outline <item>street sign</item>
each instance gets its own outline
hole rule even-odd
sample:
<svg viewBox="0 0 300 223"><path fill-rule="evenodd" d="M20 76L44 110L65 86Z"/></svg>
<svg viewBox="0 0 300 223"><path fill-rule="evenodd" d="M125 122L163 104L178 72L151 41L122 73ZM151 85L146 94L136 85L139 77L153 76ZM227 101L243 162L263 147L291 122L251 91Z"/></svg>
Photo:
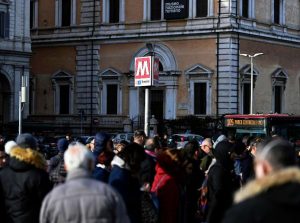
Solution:
<svg viewBox="0 0 300 223"><path fill-rule="evenodd" d="M136 57L135 60L135 87L146 86L151 86L157 84L158 84L159 74L159 60L160 59L149 56L145 56L147 57Z"/></svg>
<svg viewBox="0 0 300 223"><path fill-rule="evenodd" d="M143 86L151 86L151 76L152 60L151 56L146 56L148 57L136 57L135 60L135 85L136 87Z"/></svg>

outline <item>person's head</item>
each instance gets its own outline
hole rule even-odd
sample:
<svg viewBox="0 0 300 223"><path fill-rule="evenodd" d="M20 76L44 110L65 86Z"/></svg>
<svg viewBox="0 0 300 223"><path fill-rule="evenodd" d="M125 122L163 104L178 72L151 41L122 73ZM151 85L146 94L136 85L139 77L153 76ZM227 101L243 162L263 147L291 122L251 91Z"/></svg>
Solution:
<svg viewBox="0 0 300 223"><path fill-rule="evenodd" d="M160 148L159 142L157 137L152 137L147 139L146 140L145 145L145 149L150 151L154 152Z"/></svg>
<svg viewBox="0 0 300 223"><path fill-rule="evenodd" d="M213 146L212 145L212 140L210 138L206 138L202 141L201 146L201 150L205 152L207 154L211 152Z"/></svg>
<svg viewBox="0 0 300 223"><path fill-rule="evenodd" d="M68 139L62 138L58 140L57 143L57 148L61 154L62 153L63 153L67 150L69 143L67 140Z"/></svg>
<svg viewBox="0 0 300 223"><path fill-rule="evenodd" d="M145 153L144 148L136 143L131 143L125 147L122 151L118 153L118 156L123 159L128 166L129 166L132 173L138 173L138 172L140 169L141 162L145 159Z"/></svg>
<svg viewBox="0 0 300 223"><path fill-rule="evenodd" d="M16 142L11 140L11 141L6 142L5 147L5 153L8 155L10 155L11 150L16 147L17 147L17 143Z"/></svg>
<svg viewBox="0 0 300 223"><path fill-rule="evenodd" d="M254 137L256 138L251 138L250 142L249 143L248 149L252 155L253 156L255 157L256 155L257 145L258 145L263 142L263 139L260 137Z"/></svg>
<svg viewBox="0 0 300 223"><path fill-rule="evenodd" d="M117 154L121 152L128 144L129 146L129 143L127 141L123 140L121 140L121 141L116 144L115 143L114 149L114 153Z"/></svg>
<svg viewBox="0 0 300 223"><path fill-rule="evenodd" d="M142 130L136 130L134 133L133 139L135 143L136 143L143 146L145 144L146 136L145 132Z"/></svg>
<svg viewBox="0 0 300 223"><path fill-rule="evenodd" d="M27 133L23 133L23 134L18 135L16 139L16 141L17 145L21 148L27 149L29 148L35 150L39 149L38 148L38 144L37 141L31 134Z"/></svg>
<svg viewBox="0 0 300 223"><path fill-rule="evenodd" d="M199 142L196 140L192 140L188 142L181 151L181 153L184 159L194 159L196 158L196 154L199 148Z"/></svg>
<svg viewBox="0 0 300 223"><path fill-rule="evenodd" d="M233 144L225 140L226 141L223 141L219 142L214 151L214 157L216 158L217 162L219 162L222 166L228 170L232 170L230 169L233 168L233 160L231 159L231 155L233 151Z"/></svg>
<svg viewBox="0 0 300 223"><path fill-rule="evenodd" d="M273 138L260 143L257 147L255 161L255 172L257 178L261 178L271 173L296 164L295 150L294 149L289 142L283 139L279 138Z"/></svg>
<svg viewBox="0 0 300 223"><path fill-rule="evenodd" d="M180 150L176 149L163 149L157 156L157 162L161 168L165 170L167 172L172 175L176 175L182 168L183 161L182 156Z"/></svg>
<svg viewBox="0 0 300 223"><path fill-rule="evenodd" d="M93 154L82 144L78 142L74 142L74 143L69 144L68 148L64 154L64 160L67 173L77 169L82 169L86 170L90 172L93 170L95 161L94 158Z"/></svg>
<svg viewBox="0 0 300 223"><path fill-rule="evenodd" d="M108 149L112 151L112 150L110 142L111 142L110 137L109 135L103 132L99 132L95 135L94 142L94 148L93 152L96 158L100 153Z"/></svg>
<svg viewBox="0 0 300 223"><path fill-rule="evenodd" d="M0 168L4 167L6 164L6 155L4 151L0 150Z"/></svg>

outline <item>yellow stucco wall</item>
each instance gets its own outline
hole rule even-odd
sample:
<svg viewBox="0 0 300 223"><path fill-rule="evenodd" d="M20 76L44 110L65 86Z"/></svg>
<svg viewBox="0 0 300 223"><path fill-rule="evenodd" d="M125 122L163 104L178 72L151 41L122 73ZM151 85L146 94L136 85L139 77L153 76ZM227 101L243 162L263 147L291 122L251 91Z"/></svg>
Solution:
<svg viewBox="0 0 300 223"><path fill-rule="evenodd" d="M178 70L181 71L181 75L179 76L178 83L177 104L182 103L190 103L187 90L186 76L183 72L197 64L203 65L214 71L212 78L213 86L215 85L216 71L216 54L215 56L216 48L215 39L203 39L201 40L181 40L160 42L168 47L174 55L178 66ZM146 43L126 43L122 44L107 44L101 45L100 52L100 69L103 70L110 67L118 70L123 73L128 73L130 68L130 64L135 53L140 49L144 47ZM125 114L129 110L128 105L128 101L129 97L128 92L125 87L123 98ZM215 111L215 92L212 90L212 111ZM181 110L177 109L177 115L187 115L188 110Z"/></svg>
<svg viewBox="0 0 300 223"><path fill-rule="evenodd" d="M132 1L125 1L125 19L126 23L134 23L141 22L143 19L143 2L142 0L138 1L134 1L130 0Z"/></svg>
<svg viewBox="0 0 300 223"><path fill-rule="evenodd" d="M48 0L46 1L39 1L38 5L39 9L38 17L38 23L40 28L45 28L54 27L55 25L55 0Z"/></svg>
<svg viewBox="0 0 300 223"><path fill-rule="evenodd" d="M54 114L54 94L51 82L52 75L57 71L62 70L74 75L76 71L76 52L74 47L62 47L48 48L33 48L33 52L31 60L31 65L32 67L31 72L36 79L35 94L36 103L35 114Z"/></svg>
<svg viewBox="0 0 300 223"><path fill-rule="evenodd" d="M274 71L278 68L283 68L287 73L288 77L286 85L285 95L284 100L285 102L284 111L288 111L290 113L300 114L300 65L297 61L300 56L300 48L297 48L288 46L278 45L275 47L270 43L265 43L253 41L245 40L241 40L241 52L251 54L263 51L264 55L254 59L254 67L258 69L259 73L259 76L256 82L256 86L254 90L254 112L268 112L272 111L272 83L271 76ZM240 68L247 64L250 64L249 59L242 57L240 59Z"/></svg>

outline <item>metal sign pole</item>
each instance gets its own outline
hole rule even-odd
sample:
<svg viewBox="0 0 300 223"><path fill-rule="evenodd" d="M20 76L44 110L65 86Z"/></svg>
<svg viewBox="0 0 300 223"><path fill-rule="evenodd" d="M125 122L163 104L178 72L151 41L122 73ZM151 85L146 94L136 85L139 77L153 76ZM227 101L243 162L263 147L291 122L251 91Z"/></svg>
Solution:
<svg viewBox="0 0 300 223"><path fill-rule="evenodd" d="M22 91L19 91L19 123L18 130L19 136L22 132Z"/></svg>
<svg viewBox="0 0 300 223"><path fill-rule="evenodd" d="M145 89L145 114L144 127L144 131L147 136L149 136L149 121L148 123L149 117L149 89L147 86Z"/></svg>

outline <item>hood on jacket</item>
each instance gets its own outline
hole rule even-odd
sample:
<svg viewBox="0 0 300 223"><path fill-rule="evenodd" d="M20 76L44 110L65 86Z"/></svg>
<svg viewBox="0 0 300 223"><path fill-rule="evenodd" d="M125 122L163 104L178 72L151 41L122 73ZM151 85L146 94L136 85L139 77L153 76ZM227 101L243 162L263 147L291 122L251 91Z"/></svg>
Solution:
<svg viewBox="0 0 300 223"><path fill-rule="evenodd" d="M62 138L58 140L57 143L57 148L60 152L64 153L67 149L69 144L67 140L68 139Z"/></svg>
<svg viewBox="0 0 300 223"><path fill-rule="evenodd" d="M104 151L110 138L109 135L103 132L100 132L95 135L95 140L94 138L95 147L93 153L96 158L98 157L98 155Z"/></svg>
<svg viewBox="0 0 300 223"><path fill-rule="evenodd" d="M251 181L243 188L235 194L234 201L236 203L238 203L266 192L270 192L274 189L275 190L278 186L280 189L276 191L276 195L272 194L274 196L268 196L268 200L269 198L272 203L279 203L285 205L289 205L300 204L300 195L299 191L300 187L300 170L296 167L291 167L279 171L262 178Z"/></svg>
<svg viewBox="0 0 300 223"><path fill-rule="evenodd" d="M35 150L29 149L25 149L17 147L11 151L10 156L11 157L9 166L10 165L13 169L26 169L31 167L29 166L33 166L39 169L41 169L46 170L47 166L47 163L45 159L42 154ZM17 162L13 161L16 160Z"/></svg>

